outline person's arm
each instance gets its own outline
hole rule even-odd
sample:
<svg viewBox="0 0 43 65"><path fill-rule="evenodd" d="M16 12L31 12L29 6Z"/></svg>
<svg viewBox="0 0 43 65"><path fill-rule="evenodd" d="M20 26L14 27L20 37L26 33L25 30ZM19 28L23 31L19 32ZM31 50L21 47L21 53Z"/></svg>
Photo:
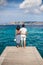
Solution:
<svg viewBox="0 0 43 65"><path fill-rule="evenodd" d="M20 30L20 35L21 33L21 28Z"/></svg>
<svg viewBox="0 0 43 65"><path fill-rule="evenodd" d="M26 36L28 33L26 28L26 30Z"/></svg>

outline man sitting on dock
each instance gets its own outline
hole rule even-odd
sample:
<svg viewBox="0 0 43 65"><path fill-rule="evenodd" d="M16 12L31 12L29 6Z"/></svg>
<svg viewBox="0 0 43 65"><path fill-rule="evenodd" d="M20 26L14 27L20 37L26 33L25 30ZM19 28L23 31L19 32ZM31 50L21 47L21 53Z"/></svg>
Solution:
<svg viewBox="0 0 43 65"><path fill-rule="evenodd" d="M26 29L24 24L23 23L21 30L20 28L21 36L21 45L23 46L24 45L25 48L26 44L26 39L27 29ZM23 43L23 42L24 42L25 43Z"/></svg>

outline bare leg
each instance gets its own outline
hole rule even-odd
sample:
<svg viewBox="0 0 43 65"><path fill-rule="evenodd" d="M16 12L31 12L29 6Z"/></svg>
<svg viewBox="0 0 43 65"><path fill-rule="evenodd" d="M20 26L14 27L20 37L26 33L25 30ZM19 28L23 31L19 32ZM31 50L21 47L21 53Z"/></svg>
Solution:
<svg viewBox="0 0 43 65"><path fill-rule="evenodd" d="M21 47L23 47L23 40L21 40Z"/></svg>
<svg viewBox="0 0 43 65"><path fill-rule="evenodd" d="M24 49L26 46L26 41L24 41Z"/></svg>
<svg viewBox="0 0 43 65"><path fill-rule="evenodd" d="M19 47L17 44L17 49Z"/></svg>

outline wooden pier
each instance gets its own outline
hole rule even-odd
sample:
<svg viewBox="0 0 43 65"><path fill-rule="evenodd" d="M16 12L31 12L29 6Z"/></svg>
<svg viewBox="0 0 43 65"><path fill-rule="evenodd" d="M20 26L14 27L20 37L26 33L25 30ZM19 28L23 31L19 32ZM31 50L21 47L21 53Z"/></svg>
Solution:
<svg viewBox="0 0 43 65"><path fill-rule="evenodd" d="M23 48L19 47L19 48L13 46L9 47L11 46L8 47L7 46L0 57L0 65L43 65L43 60L38 51L36 48L37 47L27 47L25 48L21 47Z"/></svg>

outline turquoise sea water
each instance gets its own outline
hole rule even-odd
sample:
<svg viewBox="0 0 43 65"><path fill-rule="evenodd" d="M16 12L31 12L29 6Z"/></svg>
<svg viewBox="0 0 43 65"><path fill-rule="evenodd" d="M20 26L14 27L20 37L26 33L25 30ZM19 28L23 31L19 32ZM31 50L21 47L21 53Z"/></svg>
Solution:
<svg viewBox="0 0 43 65"><path fill-rule="evenodd" d="M28 31L27 38L26 43L27 41L26 46L35 46L38 50L40 54L42 57L43 59L43 26L26 26L26 27ZM16 42L14 42L15 35L16 25L4 25L6 26L1 25L0 28L0 56L6 47L7 46L16 46Z"/></svg>

